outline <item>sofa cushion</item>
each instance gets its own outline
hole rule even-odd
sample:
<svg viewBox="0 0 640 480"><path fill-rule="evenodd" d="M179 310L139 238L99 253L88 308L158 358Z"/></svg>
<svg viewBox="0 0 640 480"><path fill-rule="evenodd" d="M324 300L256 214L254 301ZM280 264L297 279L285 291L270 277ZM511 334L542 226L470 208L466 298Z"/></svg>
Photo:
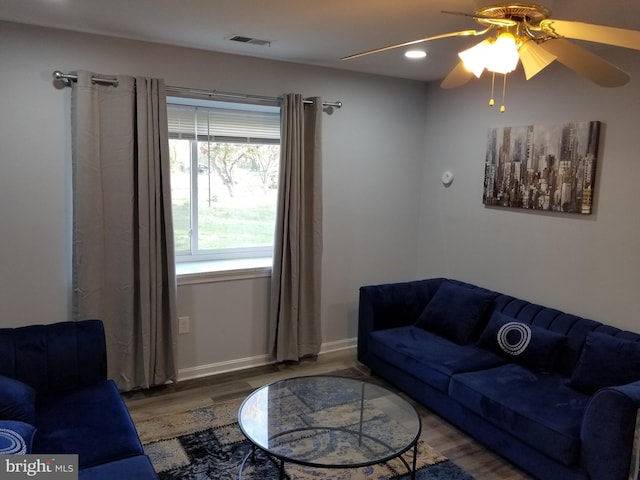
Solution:
<svg viewBox="0 0 640 480"><path fill-rule="evenodd" d="M457 374L452 378L449 391L450 397L493 424L516 437L525 443L567 466L575 465L580 459L580 431L584 414L590 397L567 387L565 377L555 374L539 374L514 363L487 370Z"/></svg>
<svg viewBox="0 0 640 480"><path fill-rule="evenodd" d="M36 426L38 430L34 438L33 453L79 454L79 469L135 455L143 454L143 450L134 425L124 402L115 384L110 379L94 385L63 393L50 395L38 399L36 414Z"/></svg>
<svg viewBox="0 0 640 480"><path fill-rule="evenodd" d="M479 344L483 347L502 355L507 358L538 372L547 372L551 371L560 351L566 340L566 336L551 331L534 325L527 325L499 312L494 312L489 323L480 337Z"/></svg>
<svg viewBox="0 0 640 480"><path fill-rule="evenodd" d="M640 380L640 343L622 339L606 334L591 332L586 337L584 346L575 369L569 381L569 386L586 393L592 393L603 387L622 385Z"/></svg>
<svg viewBox="0 0 640 480"><path fill-rule="evenodd" d="M371 332L369 339L369 352L437 389L446 394L450 378L455 373L492 367L503 364L504 360L498 355L473 345L462 346L438 335L413 326L409 326Z"/></svg>
<svg viewBox="0 0 640 480"><path fill-rule="evenodd" d="M480 325L486 319L485 315L490 306L495 295L486 291L459 286L445 280L440 286L415 323L416 326L438 334L461 345L467 344L472 340Z"/></svg>
<svg viewBox="0 0 640 480"><path fill-rule="evenodd" d="M9 420L0 420L0 455L13 454L30 454L32 449L32 442L36 430L34 426L24 422Z"/></svg>
<svg viewBox="0 0 640 480"><path fill-rule="evenodd" d="M0 420L16 420L31 424L35 423L35 392L33 388L26 384L12 378L0 374Z"/></svg>

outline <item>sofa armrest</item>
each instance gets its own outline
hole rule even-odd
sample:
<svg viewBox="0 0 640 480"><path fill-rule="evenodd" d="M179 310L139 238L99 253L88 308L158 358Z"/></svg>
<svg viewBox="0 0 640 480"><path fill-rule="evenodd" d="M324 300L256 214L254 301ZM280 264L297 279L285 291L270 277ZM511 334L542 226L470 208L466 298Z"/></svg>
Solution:
<svg viewBox="0 0 640 480"><path fill-rule="evenodd" d="M415 322L444 279L440 278L429 279L389 284L362 286L359 291L358 334L358 359L362 362L368 349L368 335L373 331L409 325Z"/></svg>
<svg viewBox="0 0 640 480"><path fill-rule="evenodd" d="M68 390L106 380L107 376L107 360L104 328L101 320L83 320L75 322L62 322L52 324L0 329L0 374L16 379L33 387L37 393L50 393Z"/></svg>
<svg viewBox="0 0 640 480"><path fill-rule="evenodd" d="M640 381L625 385L601 389L593 396L587 408L581 431L582 455L582 462L591 479L624 480L630 478L637 479L637 472L630 476L630 467L636 464L636 435L638 411L640 407Z"/></svg>

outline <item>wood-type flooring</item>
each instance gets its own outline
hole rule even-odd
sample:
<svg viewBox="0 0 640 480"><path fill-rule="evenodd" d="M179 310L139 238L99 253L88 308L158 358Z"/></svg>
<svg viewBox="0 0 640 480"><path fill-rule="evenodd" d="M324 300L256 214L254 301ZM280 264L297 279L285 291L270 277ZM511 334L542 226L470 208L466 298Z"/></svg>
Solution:
<svg viewBox="0 0 640 480"><path fill-rule="evenodd" d="M355 368L367 376L370 371L355 359L355 352L346 351L323 355L315 359L304 360L294 364L278 364L210 376L202 378L182 381L172 385L153 388L149 390L126 393L123 395L134 421L165 413L184 410L209 405L214 402L247 395L258 387L281 379L304 375L331 374L342 370ZM423 420L423 437L427 443L454 462L478 480L530 480L530 477L502 458L484 447L436 415L420 405L416 405Z"/></svg>

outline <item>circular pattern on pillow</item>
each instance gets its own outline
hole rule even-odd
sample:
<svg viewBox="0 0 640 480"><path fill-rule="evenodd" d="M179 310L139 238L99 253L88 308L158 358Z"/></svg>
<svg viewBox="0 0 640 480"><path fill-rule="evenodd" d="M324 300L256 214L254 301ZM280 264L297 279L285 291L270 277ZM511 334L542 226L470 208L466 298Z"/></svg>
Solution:
<svg viewBox="0 0 640 480"><path fill-rule="evenodd" d="M18 433L12 430L8 429L0 428L0 454L26 454L27 450L25 441L22 436Z"/></svg>
<svg viewBox="0 0 640 480"><path fill-rule="evenodd" d="M507 322L499 328L497 335L498 346L505 352L511 355L519 355L525 351L531 340L532 333L530 327L520 322Z"/></svg>
<svg viewBox="0 0 640 480"><path fill-rule="evenodd" d="M479 340L479 346L499 354L536 372L544 373L552 371L556 360L566 342L566 336L532 324L526 324L510 316L494 310L490 320Z"/></svg>

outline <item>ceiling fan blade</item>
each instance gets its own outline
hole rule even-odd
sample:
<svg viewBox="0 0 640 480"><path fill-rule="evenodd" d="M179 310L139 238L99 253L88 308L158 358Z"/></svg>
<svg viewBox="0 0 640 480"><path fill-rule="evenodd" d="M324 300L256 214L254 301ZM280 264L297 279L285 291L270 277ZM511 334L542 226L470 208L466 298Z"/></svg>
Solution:
<svg viewBox="0 0 640 480"><path fill-rule="evenodd" d="M444 79L441 83L441 88L450 89L459 87L467 83L473 77L473 73L468 70L464 67L464 64L461 60L450 72Z"/></svg>
<svg viewBox="0 0 640 480"><path fill-rule="evenodd" d="M526 80L528 80L544 69L550 64L557 59L556 55L546 50L534 41L532 39L528 41L524 42L518 50L518 52L525 74Z"/></svg>
<svg viewBox="0 0 640 480"><path fill-rule="evenodd" d="M557 60L569 68L582 75L600 86L611 87L615 87L625 85L630 79L629 75L622 70L589 51L563 38L559 38L550 40L539 45L543 49L557 57Z"/></svg>
<svg viewBox="0 0 640 480"><path fill-rule="evenodd" d="M364 56L389 50L403 47L425 42L429 41L458 36L476 36L485 34L490 29L486 29L481 31L471 30L467 30L437 35L423 38L407 42L370 50L358 53L341 58L341 60L349 60Z"/></svg>
<svg viewBox="0 0 640 480"><path fill-rule="evenodd" d="M615 27L561 20L545 19L540 22L540 28L544 31L553 35L623 47L638 50L640 50L640 31Z"/></svg>

